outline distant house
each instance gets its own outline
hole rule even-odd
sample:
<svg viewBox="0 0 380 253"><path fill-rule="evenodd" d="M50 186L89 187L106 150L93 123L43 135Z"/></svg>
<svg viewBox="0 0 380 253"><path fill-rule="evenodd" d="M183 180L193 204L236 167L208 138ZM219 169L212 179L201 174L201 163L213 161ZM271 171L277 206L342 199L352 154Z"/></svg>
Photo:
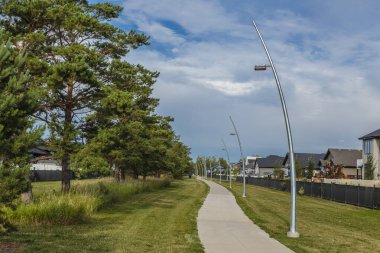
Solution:
<svg viewBox="0 0 380 253"><path fill-rule="evenodd" d="M357 167L357 160L362 159L362 152L361 150L351 149L339 149L329 148L324 157L321 161L320 165L323 167L326 163L330 161L334 164L336 165L340 165L344 166L342 171L344 174L346 178L353 179L360 179L362 174L361 169Z"/></svg>
<svg viewBox="0 0 380 253"><path fill-rule="evenodd" d="M284 158L276 155L270 155L264 158L257 158L255 168L255 176L263 177L272 175L276 166L278 165L281 169L283 169L283 165L282 165Z"/></svg>
<svg viewBox="0 0 380 253"><path fill-rule="evenodd" d="M372 156L375 167L374 174L374 179L380 179L380 168L379 170L380 162L380 129L377 130L358 138L363 141L363 149L362 153L363 163L366 163L369 155L371 155Z"/></svg>
<svg viewBox="0 0 380 253"><path fill-rule="evenodd" d="M318 171L320 170L319 165L320 160L324 158L325 154L323 153L318 154L314 153L295 153L295 161L296 161L300 162L304 171L306 171L307 168L310 162L312 162L313 163L315 167L314 174ZM287 153L283 161L282 165L289 170L290 166L290 164L289 153Z"/></svg>
<svg viewBox="0 0 380 253"><path fill-rule="evenodd" d="M32 181L48 181L61 180L61 176L62 166L57 160L53 158L53 154L47 147L43 146L39 146L27 151L32 155L31 164L30 174Z"/></svg>
<svg viewBox="0 0 380 253"><path fill-rule="evenodd" d="M245 165L246 175L251 175L255 174L255 167L257 159L261 158L261 157L256 155L254 156L247 156L245 160Z"/></svg>

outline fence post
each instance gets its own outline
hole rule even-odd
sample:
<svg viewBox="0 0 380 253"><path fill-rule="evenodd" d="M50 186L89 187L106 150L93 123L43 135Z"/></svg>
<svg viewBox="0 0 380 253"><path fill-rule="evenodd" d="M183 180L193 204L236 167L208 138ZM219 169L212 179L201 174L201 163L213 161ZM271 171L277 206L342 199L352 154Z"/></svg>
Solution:
<svg viewBox="0 0 380 253"><path fill-rule="evenodd" d="M347 181L345 184L345 205L347 202L347 196L346 198L347 192Z"/></svg>
<svg viewBox="0 0 380 253"><path fill-rule="evenodd" d="M313 180L311 178L311 196L314 196L313 191Z"/></svg>
<svg viewBox="0 0 380 253"><path fill-rule="evenodd" d="M357 189L357 197L358 201L357 202L359 207L360 205L360 199L359 201L360 196L359 187L360 189L360 184L359 182Z"/></svg>
<svg viewBox="0 0 380 253"><path fill-rule="evenodd" d="M333 196L332 198L333 194L332 187L332 181L330 184L330 200L333 200Z"/></svg>
<svg viewBox="0 0 380 253"><path fill-rule="evenodd" d="M320 196L322 200L323 196L323 190L324 182L320 182L321 186L321 196Z"/></svg>
<svg viewBox="0 0 380 253"><path fill-rule="evenodd" d="M374 210L375 206L375 196L376 192L375 183L373 186L372 201L372 207Z"/></svg>

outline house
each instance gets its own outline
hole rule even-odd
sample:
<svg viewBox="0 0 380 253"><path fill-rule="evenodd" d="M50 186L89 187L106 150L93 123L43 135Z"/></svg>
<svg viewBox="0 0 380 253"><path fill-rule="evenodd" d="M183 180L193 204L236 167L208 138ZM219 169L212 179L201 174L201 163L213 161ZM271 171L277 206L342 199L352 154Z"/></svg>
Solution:
<svg viewBox="0 0 380 253"><path fill-rule="evenodd" d="M311 162L313 163L315 167L314 174L319 171L320 171L320 168L318 167L320 160L324 158L325 154L323 153L318 154L314 153L296 153L294 154L295 158L295 161L297 161L301 164L304 171L306 171L309 164ZM283 161L282 165L289 171L290 165L289 153L287 153ZM289 175L289 172L288 174L285 175Z"/></svg>
<svg viewBox="0 0 380 253"><path fill-rule="evenodd" d="M245 159L245 171L246 175L254 175L255 173L255 168L257 159L262 158L259 156L255 155L253 156L247 156Z"/></svg>
<svg viewBox="0 0 380 253"><path fill-rule="evenodd" d="M358 138L363 141L363 146L362 155L363 163L366 163L369 155L370 156L371 155L373 159L373 163L375 167L374 174L374 179L380 180L380 168L379 170L380 162L380 129L377 130Z"/></svg>
<svg viewBox="0 0 380 253"><path fill-rule="evenodd" d="M362 152L361 150L351 149L341 149L329 148L324 157L321 161L320 165L323 167L327 162L331 161L333 164L338 165L342 165L343 167L342 171L344 174L346 178L353 179L361 179L361 177L362 173L360 168L358 168L357 164L357 160L363 159L362 158Z"/></svg>
<svg viewBox="0 0 380 253"><path fill-rule="evenodd" d="M43 146L38 146L28 151L32 156L31 162L30 175L32 181L50 181L61 180L62 168L61 164L57 160L53 158L53 154L47 147Z"/></svg>
<svg viewBox="0 0 380 253"><path fill-rule="evenodd" d="M264 158L257 158L255 166L255 176L263 177L272 175L276 166L281 167L279 168L284 169L282 165L284 158L276 155L270 155Z"/></svg>

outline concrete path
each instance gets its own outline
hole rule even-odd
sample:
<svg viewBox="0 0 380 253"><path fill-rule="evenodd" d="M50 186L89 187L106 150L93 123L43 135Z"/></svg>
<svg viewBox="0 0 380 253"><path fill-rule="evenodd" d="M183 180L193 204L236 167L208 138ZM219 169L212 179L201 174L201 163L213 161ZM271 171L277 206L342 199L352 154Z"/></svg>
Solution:
<svg viewBox="0 0 380 253"><path fill-rule="evenodd" d="M201 179L210 186L210 191L205 201L198 214L197 220L199 237L205 249L205 253L222 253L226 252L241 253L248 252L267 253L287 253L294 252L272 238L251 221L243 212L237 204L233 195L224 187L212 182Z"/></svg>

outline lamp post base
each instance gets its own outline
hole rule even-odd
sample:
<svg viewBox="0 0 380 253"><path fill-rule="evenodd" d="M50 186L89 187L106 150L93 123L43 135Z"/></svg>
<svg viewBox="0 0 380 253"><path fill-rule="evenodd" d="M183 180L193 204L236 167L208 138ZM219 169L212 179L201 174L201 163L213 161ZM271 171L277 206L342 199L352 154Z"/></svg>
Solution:
<svg viewBox="0 0 380 253"><path fill-rule="evenodd" d="M295 232L288 231L287 233L287 237L292 238L299 238L299 233L295 231Z"/></svg>

